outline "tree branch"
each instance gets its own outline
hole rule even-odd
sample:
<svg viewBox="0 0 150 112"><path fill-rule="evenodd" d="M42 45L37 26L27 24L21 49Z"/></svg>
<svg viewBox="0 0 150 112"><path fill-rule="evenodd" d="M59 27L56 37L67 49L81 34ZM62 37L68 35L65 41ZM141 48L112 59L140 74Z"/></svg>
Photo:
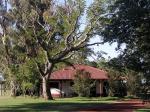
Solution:
<svg viewBox="0 0 150 112"><path fill-rule="evenodd" d="M62 59L63 60L67 60L71 58L74 54L75 53L70 53L70 54Z"/></svg>
<svg viewBox="0 0 150 112"><path fill-rule="evenodd" d="M40 76L43 77L44 77L45 74L44 73L41 68L40 64L35 60L34 60L38 69L40 73Z"/></svg>
<svg viewBox="0 0 150 112"><path fill-rule="evenodd" d="M80 48L82 48L91 46L95 45L104 44L104 42L95 42L97 43L86 44L81 46Z"/></svg>
<svg viewBox="0 0 150 112"><path fill-rule="evenodd" d="M72 38L73 38L72 34L73 36L73 33L76 31L78 23L80 15L81 14L79 14L76 19L74 26L73 24L73 29L72 30L68 35L66 38L65 42L68 47L69 44L69 40L71 39L69 39L72 35ZM72 43L71 41L70 43Z"/></svg>
<svg viewBox="0 0 150 112"><path fill-rule="evenodd" d="M53 69L54 65L53 63L48 63L48 65L47 70L45 74L46 74L46 78L49 79Z"/></svg>
<svg viewBox="0 0 150 112"><path fill-rule="evenodd" d="M60 60L60 62L65 63L67 65L72 66L75 70L74 64L73 64L70 62L66 60Z"/></svg>
<svg viewBox="0 0 150 112"><path fill-rule="evenodd" d="M60 60L64 57L70 52L71 52L71 48L67 48L65 49L62 51L61 51L54 56L53 59L56 63L59 59Z"/></svg>
<svg viewBox="0 0 150 112"><path fill-rule="evenodd" d="M83 44L73 47L70 48L65 50L66 51L61 52L54 57L56 58L52 59L56 61L55 62L60 60L64 58L62 57L64 57L69 54L69 53L73 51L77 51L81 49L82 48L95 45L103 44L105 42L95 42L97 43L87 44L83 45L85 44Z"/></svg>

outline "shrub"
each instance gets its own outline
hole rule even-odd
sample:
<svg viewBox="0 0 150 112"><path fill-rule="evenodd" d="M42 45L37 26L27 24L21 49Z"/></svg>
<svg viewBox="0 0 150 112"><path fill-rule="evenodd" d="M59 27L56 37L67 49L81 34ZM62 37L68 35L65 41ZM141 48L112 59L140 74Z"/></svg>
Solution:
<svg viewBox="0 0 150 112"><path fill-rule="evenodd" d="M75 76L74 83L72 88L75 93L76 93L81 97L89 97L90 95L90 89L96 84L92 82L94 81L92 81L90 73L83 70L77 70Z"/></svg>

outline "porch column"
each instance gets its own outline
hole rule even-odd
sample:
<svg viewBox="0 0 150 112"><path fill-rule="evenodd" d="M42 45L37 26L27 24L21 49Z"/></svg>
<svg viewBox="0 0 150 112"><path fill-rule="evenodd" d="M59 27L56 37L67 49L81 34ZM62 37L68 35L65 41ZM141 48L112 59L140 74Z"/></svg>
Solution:
<svg viewBox="0 0 150 112"><path fill-rule="evenodd" d="M103 94L103 80L100 80L99 83L99 91L101 97Z"/></svg>
<svg viewBox="0 0 150 112"><path fill-rule="evenodd" d="M62 81L63 80L59 81L59 89L62 91ZM61 97L65 97L62 95L62 92L61 93Z"/></svg>

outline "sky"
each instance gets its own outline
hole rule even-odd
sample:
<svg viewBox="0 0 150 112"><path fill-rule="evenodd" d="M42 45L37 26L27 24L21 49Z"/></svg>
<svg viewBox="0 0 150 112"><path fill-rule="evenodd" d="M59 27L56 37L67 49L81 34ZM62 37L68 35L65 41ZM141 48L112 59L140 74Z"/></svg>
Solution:
<svg viewBox="0 0 150 112"><path fill-rule="evenodd" d="M109 43L104 43L106 44L97 45L99 46L95 45L90 47L93 51L94 49L95 54L97 52L101 52L102 51L106 53L106 54L101 55L107 60L111 58L117 57L120 53L120 51L116 51L115 48L117 47L117 43L114 43L110 45ZM90 40L90 43L93 43L98 41L100 39L97 37L93 38ZM93 55L90 57L87 58L91 61L94 61L97 57Z"/></svg>
<svg viewBox="0 0 150 112"><path fill-rule="evenodd" d="M114 43L110 45L109 43L105 43L105 44L97 46L98 45L96 45L89 47L93 49L95 53L99 51L103 51L107 54L103 55L104 58L106 58L106 60L110 58L113 58L118 56L120 52L115 50L116 46L117 48L117 43ZM100 37L95 37L91 39L90 42L91 43L97 42L100 41ZM92 0L86 0L86 3L87 7L94 1ZM93 56L87 58L91 61L93 61L97 58L96 57L92 55Z"/></svg>

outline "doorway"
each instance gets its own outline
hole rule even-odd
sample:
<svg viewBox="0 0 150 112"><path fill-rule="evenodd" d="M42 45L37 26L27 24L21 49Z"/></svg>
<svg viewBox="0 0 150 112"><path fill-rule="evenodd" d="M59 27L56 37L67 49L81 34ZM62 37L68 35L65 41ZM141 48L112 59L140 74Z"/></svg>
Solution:
<svg viewBox="0 0 150 112"><path fill-rule="evenodd" d="M59 89L59 82L50 82L50 86L51 88L55 88Z"/></svg>

